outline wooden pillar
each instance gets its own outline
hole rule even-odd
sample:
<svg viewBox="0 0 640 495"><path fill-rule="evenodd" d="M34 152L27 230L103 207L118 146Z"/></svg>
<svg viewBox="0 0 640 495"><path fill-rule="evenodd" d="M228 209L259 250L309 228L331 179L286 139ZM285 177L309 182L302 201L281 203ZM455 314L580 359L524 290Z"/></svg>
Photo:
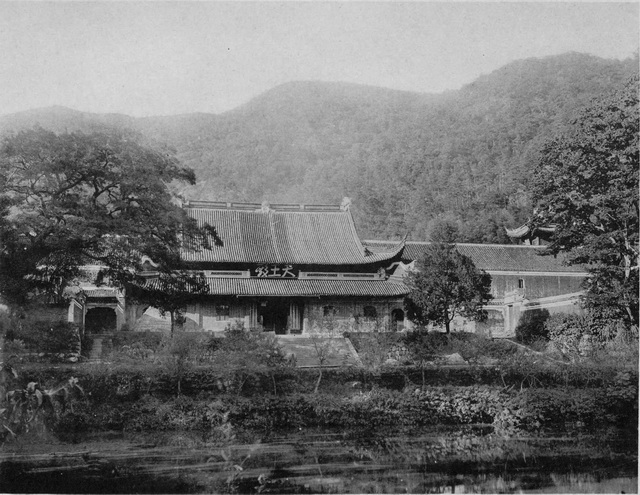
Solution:
<svg viewBox="0 0 640 495"><path fill-rule="evenodd" d="M254 328L258 327L258 314L257 303L254 301L250 301L248 307L249 305L249 328Z"/></svg>

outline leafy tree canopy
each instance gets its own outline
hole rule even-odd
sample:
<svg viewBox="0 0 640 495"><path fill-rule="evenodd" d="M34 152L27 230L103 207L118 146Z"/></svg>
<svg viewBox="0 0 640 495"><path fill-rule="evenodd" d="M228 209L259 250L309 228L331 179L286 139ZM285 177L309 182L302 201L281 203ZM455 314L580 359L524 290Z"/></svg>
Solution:
<svg viewBox="0 0 640 495"><path fill-rule="evenodd" d="M194 240L193 245L206 246L212 238L219 241L212 227L199 228L175 201L170 189L171 181L196 182L193 170L181 167L172 154L140 145L133 136L120 133L77 133L57 134L37 128L5 137L0 146L0 293L6 301L15 305L25 304L36 290L61 295L66 280L77 274L80 265L93 263L103 266L112 283L121 284L132 281L144 255L159 263L159 269L167 272L180 265L179 249L185 239Z"/></svg>
<svg viewBox="0 0 640 495"><path fill-rule="evenodd" d="M423 325L429 324L444 325L448 334L450 330L450 324L454 317L458 315L480 321L486 319L487 315L482 306L492 299L490 292L491 278L486 272L477 268L470 258L458 252L453 244L435 243L428 246L422 258L417 263L417 270L406 277L406 282L411 291L407 300L407 310L409 318L416 323Z"/></svg>
<svg viewBox="0 0 640 495"><path fill-rule="evenodd" d="M532 194L536 207L533 223L537 225L552 224L557 228L549 248L551 253L567 252L569 264L585 264L591 275L586 282L585 306L604 317L624 319L628 324L638 325L638 277L639 237L638 170L639 136L638 77L636 76L621 90L596 100L574 123L571 131L548 142L543 150L532 179Z"/></svg>

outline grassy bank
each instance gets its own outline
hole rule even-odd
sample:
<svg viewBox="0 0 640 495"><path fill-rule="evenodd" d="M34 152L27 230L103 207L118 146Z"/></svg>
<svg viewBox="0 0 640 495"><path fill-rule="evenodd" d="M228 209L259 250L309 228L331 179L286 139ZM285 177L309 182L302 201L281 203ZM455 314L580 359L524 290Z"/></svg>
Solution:
<svg viewBox="0 0 640 495"><path fill-rule="evenodd" d="M138 400L103 404L98 407L90 401L78 403L72 412L67 412L60 417L56 428L67 433L101 429L133 431L196 430L211 431L227 426L264 430L315 427L341 427L376 428L392 424L407 426L436 425L491 424L505 431L516 429L532 430L571 423L587 427L602 425L633 425L637 414L636 397L624 397L619 389L601 388L587 390L574 388L530 389L521 392L508 391L487 387L432 387L427 389L396 391L385 389L376 389L347 396L327 394L295 394L283 396L262 396L249 398L228 395L208 397L204 393L198 397L185 396L161 399L152 395L145 395Z"/></svg>
<svg viewBox="0 0 640 495"><path fill-rule="evenodd" d="M333 427L374 428L390 425L404 426L490 424L501 431L532 430L570 423L589 428L601 425L636 427L638 410L637 373L593 368L589 380L582 375L564 376L544 367L536 374L530 368L526 374L501 374L499 368L433 368L426 376L429 384L422 386L422 369L411 367L372 371L361 369L325 370L320 393L312 393L318 371L287 368L278 372L264 371L230 379L211 369L191 369L183 378L182 394L178 395L173 374L144 367L111 367L98 365L77 365L62 367L37 367L23 370L21 380L38 383L59 383L74 375L83 388L84 394L73 395L64 409L58 405L57 414L49 416L47 420L52 431L63 435L102 430L140 431L193 430L215 435L227 428L269 430L288 428Z"/></svg>
<svg viewBox="0 0 640 495"><path fill-rule="evenodd" d="M3 388L12 393L4 411L5 441L40 422L52 431L63 435L106 430L149 432L171 430L192 430L215 436L225 430L257 429L265 432L285 428L339 427L376 428L388 425L407 426L487 424L504 433L572 424L581 427L613 426L637 428L638 396L637 358L635 367L609 354L566 362L504 342L466 335L449 337L438 334L380 334L351 336L365 366L357 367L301 369L284 353L273 336L231 330L223 340L204 335L177 334L172 340L153 334L115 339L107 361L80 363L16 363L17 374L5 373ZM461 356L465 364L445 365L439 355L452 352Z"/></svg>

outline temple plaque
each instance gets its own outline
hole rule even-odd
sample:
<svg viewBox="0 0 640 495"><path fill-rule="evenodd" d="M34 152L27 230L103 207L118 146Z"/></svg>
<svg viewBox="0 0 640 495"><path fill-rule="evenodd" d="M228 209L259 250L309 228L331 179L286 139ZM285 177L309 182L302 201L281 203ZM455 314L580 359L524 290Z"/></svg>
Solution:
<svg viewBox="0 0 640 495"><path fill-rule="evenodd" d="M264 265L261 265L252 270L252 276L259 278L298 278L298 270L294 269L292 265L287 265L268 264Z"/></svg>

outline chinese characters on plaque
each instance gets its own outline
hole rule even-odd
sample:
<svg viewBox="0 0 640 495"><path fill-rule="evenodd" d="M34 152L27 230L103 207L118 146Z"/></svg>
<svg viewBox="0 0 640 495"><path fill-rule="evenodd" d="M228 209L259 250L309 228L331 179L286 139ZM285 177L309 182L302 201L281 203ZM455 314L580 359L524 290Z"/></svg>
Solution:
<svg viewBox="0 0 640 495"><path fill-rule="evenodd" d="M294 270L292 265L261 265L254 269L255 273L254 277L263 278L297 278L297 270Z"/></svg>

